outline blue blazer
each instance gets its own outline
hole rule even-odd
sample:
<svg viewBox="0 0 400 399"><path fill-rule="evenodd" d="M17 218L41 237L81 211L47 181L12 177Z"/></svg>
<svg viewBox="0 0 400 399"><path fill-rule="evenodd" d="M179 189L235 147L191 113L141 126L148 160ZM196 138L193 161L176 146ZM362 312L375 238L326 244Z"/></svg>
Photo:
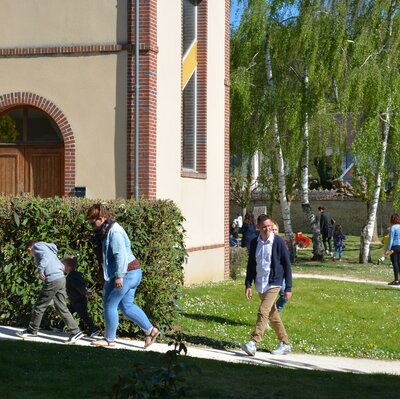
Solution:
<svg viewBox="0 0 400 399"><path fill-rule="evenodd" d="M271 270L269 278L269 283L272 285L278 285L282 286L284 278L286 286L285 291L292 292L292 274L289 253L284 240L279 236L275 234L272 246L271 261ZM256 247L257 249L258 238L256 238L251 241L245 282L246 288L251 288L252 283L255 282L256 276Z"/></svg>

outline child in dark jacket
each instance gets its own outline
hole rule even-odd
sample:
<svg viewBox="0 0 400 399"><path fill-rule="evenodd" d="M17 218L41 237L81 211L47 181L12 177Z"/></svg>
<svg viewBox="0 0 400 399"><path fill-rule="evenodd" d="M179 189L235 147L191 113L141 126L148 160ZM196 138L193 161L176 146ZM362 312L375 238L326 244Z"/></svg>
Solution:
<svg viewBox="0 0 400 399"><path fill-rule="evenodd" d="M76 312L87 326L89 330L89 334L91 337L95 337L99 335L100 331L95 325L91 317L89 316L87 307L90 294L87 290L85 282L82 274L75 270L77 266L77 256L69 256L64 258L63 263L65 267L66 279L66 289L69 300L68 308L72 314ZM55 328L63 330L64 322L62 322Z"/></svg>
<svg viewBox="0 0 400 399"><path fill-rule="evenodd" d="M333 261L338 253L339 258L339 262L343 261L342 260L342 253L344 246L344 241L347 237L342 233L342 229L341 225L337 224L336 224L334 229L333 236L334 246Z"/></svg>

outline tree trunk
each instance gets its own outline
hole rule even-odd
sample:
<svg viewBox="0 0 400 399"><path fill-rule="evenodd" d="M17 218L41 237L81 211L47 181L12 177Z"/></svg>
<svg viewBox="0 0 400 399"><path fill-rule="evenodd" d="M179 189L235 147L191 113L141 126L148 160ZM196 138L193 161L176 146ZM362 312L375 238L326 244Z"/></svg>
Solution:
<svg viewBox="0 0 400 399"><path fill-rule="evenodd" d="M272 130L273 134L275 154L277 165L278 183L278 187L280 202L285 234L288 241L291 262L297 262L297 250L291 222L290 208L286 193L285 170L284 162L279 132L276 112L274 110L273 117ZM269 48L267 27L266 26L265 43L265 56L267 79L270 91L271 109L274 109L274 87L272 69L272 65Z"/></svg>
<svg viewBox="0 0 400 399"><path fill-rule="evenodd" d="M370 246L373 234L380 194L382 181L382 171L384 167L386 157L386 153L390 124L390 117L391 107L389 98L386 110L386 118L384 123L384 127L382 145L379 169L377 172L376 176L374 192L368 211L367 222L362 228L360 240L360 246L359 263L366 263L371 260L370 253Z"/></svg>
<svg viewBox="0 0 400 399"><path fill-rule="evenodd" d="M308 167L309 163L309 137L308 114L308 88L309 82L307 65L304 72L303 83L304 96L303 97L303 116L304 120L303 129L303 151L301 161L301 203L305 219L307 220L311 227L313 235L313 255L312 260L323 261L323 254L324 254L319 226L315 215L312 211L309 201L309 181L308 179L309 171Z"/></svg>
<svg viewBox="0 0 400 399"><path fill-rule="evenodd" d="M366 264L370 259L370 246L376 218L382 181L382 173L385 164L388 139L390 127L390 115L392 110L390 89L387 100L386 111L384 121L383 133L380 160L376 176L374 192L368 211L367 223L364 226L361 232L359 262ZM388 30L386 44L386 51L387 57L386 66L388 79L390 79L390 72L391 60L390 56L392 33L395 4L396 2L392 1L389 13L388 14ZM390 80L387 81L388 87L390 88Z"/></svg>

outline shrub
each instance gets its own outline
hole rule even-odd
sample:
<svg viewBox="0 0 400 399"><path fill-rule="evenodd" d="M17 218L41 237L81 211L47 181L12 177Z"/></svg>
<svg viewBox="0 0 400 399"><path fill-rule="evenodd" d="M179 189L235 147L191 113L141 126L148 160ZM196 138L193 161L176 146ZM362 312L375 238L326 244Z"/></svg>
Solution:
<svg viewBox="0 0 400 399"><path fill-rule="evenodd" d="M173 342L168 345L173 345L175 349L170 349L163 355L166 361L166 365L159 364L149 367L136 362L133 366L133 371L131 375L119 377L117 382L112 387L113 393L111 399L142 399L146 398L153 399L161 398L166 399L176 399L186 397L192 388L181 384L186 383L185 374L194 370L200 373L200 369L179 360L181 352L187 355L187 349L184 343L178 342Z"/></svg>
<svg viewBox="0 0 400 399"><path fill-rule="evenodd" d="M55 243L58 247L60 259L67 255L78 254L78 270L83 274L92 296L89 302L89 311L97 325L103 322L101 294L102 286L97 276L99 269L92 247L91 239L92 231L85 218L86 209L97 201L79 198L60 198L42 199L30 196L10 197L0 197L0 288L0 318L10 324L26 325L29 319L32 306L36 300L41 284L36 275L36 267L24 247L26 241L34 239ZM172 201L164 200L151 201L143 199L137 201L127 200L102 201L116 219L125 229L131 240L133 252L141 264L143 271L143 280L137 291L136 303L144 309L153 323L165 330L170 328L176 315L176 303L178 288L183 284L183 271L182 266L185 254L184 243L183 217ZM133 323L122 319L119 327L120 331L136 332L140 329ZM48 316L48 322L54 322L56 315L52 311Z"/></svg>
<svg viewBox="0 0 400 399"><path fill-rule="evenodd" d="M230 247L230 277L234 280L238 279L246 269L248 256L247 255L247 250L246 248L236 247Z"/></svg>

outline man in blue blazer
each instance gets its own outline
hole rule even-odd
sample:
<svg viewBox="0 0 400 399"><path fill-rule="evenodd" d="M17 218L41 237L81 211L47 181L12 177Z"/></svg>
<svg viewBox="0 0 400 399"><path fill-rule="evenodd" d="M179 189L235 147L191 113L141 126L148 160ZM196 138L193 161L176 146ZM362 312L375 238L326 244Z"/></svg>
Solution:
<svg viewBox="0 0 400 399"><path fill-rule="evenodd" d="M256 325L249 342L241 346L242 350L246 352L249 356L254 356L256 352L256 347L261 341L265 330L269 322L275 331L280 344L271 353L277 355L282 355L291 352L291 348L286 331L275 304L276 299L282 285L284 278L286 283L285 293L285 297L288 302L291 298L292 294L292 276L290 260L288 250L284 241L280 236L276 235L272 232L273 226L273 222L269 216L263 214L258 217L257 222L257 227L260 232L259 236L251 241L245 283L246 288L245 295L248 300L252 297L252 287L253 280L261 301L258 312Z"/></svg>

